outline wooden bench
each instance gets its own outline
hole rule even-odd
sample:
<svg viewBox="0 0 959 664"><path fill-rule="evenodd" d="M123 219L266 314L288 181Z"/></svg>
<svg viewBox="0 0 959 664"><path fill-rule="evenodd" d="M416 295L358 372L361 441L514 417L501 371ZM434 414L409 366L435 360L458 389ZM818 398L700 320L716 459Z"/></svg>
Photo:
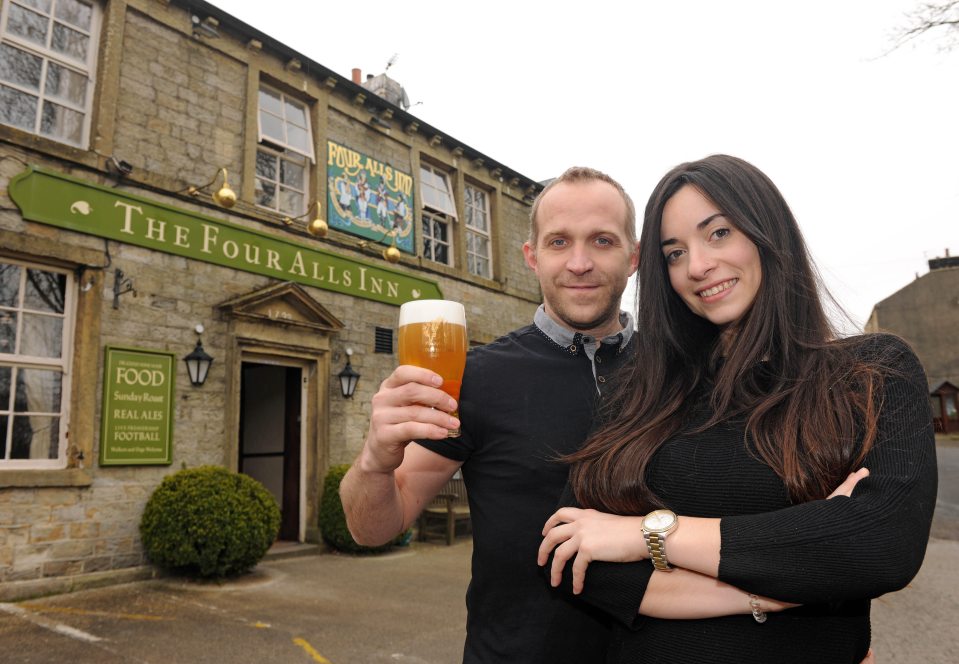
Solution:
<svg viewBox="0 0 959 664"><path fill-rule="evenodd" d="M432 530L438 534L445 534L447 545L452 545L455 536L457 523L464 522L469 526L470 518L470 513L465 486L462 477L458 474L449 480L443 488L424 509L418 518L418 541L425 541Z"/></svg>

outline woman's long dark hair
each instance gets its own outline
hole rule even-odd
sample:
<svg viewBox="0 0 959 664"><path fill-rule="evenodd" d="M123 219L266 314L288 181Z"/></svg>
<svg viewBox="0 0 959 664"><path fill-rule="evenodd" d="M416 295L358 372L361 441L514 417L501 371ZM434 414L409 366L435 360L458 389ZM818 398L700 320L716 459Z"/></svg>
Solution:
<svg viewBox="0 0 959 664"><path fill-rule="evenodd" d="M646 470L652 456L665 440L679 431L696 400L708 399L712 415L698 430L735 418L745 419L749 448L783 480L793 502L826 497L862 460L875 438L882 375L874 363L859 360L851 348L857 340L838 340L823 307L817 277L797 224L781 193L765 174L741 159L721 154L677 166L660 181L648 201L642 230L639 269L637 347L600 415L602 423L580 451L570 456L572 486L580 504L612 513L641 514L662 504L646 482ZM693 313L671 287L660 243L662 215L667 201L684 186L693 186L758 247L762 271L761 286L750 309L738 323L734 340L720 348L720 328Z"/></svg>

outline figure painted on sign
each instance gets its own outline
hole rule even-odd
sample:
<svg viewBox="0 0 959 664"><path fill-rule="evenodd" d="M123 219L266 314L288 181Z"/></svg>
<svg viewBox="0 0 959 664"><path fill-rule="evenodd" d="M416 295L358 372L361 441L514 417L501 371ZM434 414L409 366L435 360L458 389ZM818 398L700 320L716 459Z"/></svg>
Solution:
<svg viewBox="0 0 959 664"><path fill-rule="evenodd" d="M350 205L352 201L352 187L347 178L344 177L337 180L337 187L339 204L341 209L345 212L350 210Z"/></svg>
<svg viewBox="0 0 959 664"><path fill-rule="evenodd" d="M376 209L378 217L381 222L385 222L388 214L388 198L387 189L385 183L381 180L377 188L377 209Z"/></svg>
<svg viewBox="0 0 959 664"><path fill-rule="evenodd" d="M361 171L356 186L356 197L358 208L358 217L362 219L368 219L367 211L370 193L370 189L367 180L365 171Z"/></svg>
<svg viewBox="0 0 959 664"><path fill-rule="evenodd" d="M409 225L409 221L407 218L408 207L406 203L405 199L402 195L398 197L398 202L394 208L393 215L393 226L400 235L404 235Z"/></svg>

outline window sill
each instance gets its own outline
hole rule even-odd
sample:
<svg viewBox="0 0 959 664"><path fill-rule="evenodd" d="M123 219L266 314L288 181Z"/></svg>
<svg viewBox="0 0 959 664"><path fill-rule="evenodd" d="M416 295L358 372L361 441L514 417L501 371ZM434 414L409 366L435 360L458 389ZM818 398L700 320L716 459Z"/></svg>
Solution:
<svg viewBox="0 0 959 664"><path fill-rule="evenodd" d="M98 168L98 157L93 151L77 147L6 125L0 125L0 139L25 149L44 153L44 156L59 158L93 168Z"/></svg>
<svg viewBox="0 0 959 664"><path fill-rule="evenodd" d="M0 488L19 487L23 488L32 487L83 487L90 486L93 482L93 478L89 469L59 469L55 470L39 469L37 470L0 470Z"/></svg>

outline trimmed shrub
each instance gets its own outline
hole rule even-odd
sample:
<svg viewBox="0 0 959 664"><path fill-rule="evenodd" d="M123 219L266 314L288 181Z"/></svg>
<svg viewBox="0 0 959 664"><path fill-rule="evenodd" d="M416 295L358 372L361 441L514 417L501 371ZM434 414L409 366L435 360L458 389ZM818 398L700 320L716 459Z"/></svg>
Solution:
<svg viewBox="0 0 959 664"><path fill-rule="evenodd" d="M353 553L377 553L385 551L392 547L396 540L377 547L369 547L361 545L355 542L349 532L339 493L339 487L343 477L350 468L349 464L332 465L325 478L323 493L320 506L319 523L323 539L330 546L341 551Z"/></svg>
<svg viewBox="0 0 959 664"><path fill-rule="evenodd" d="M220 578L238 575L250 570L260 561L276 538L280 524L280 510L272 495L261 483L246 475L234 473L217 466L201 466L179 471L166 477L156 489L147 503L140 525L140 532L148 559L157 566L189 576Z"/></svg>

